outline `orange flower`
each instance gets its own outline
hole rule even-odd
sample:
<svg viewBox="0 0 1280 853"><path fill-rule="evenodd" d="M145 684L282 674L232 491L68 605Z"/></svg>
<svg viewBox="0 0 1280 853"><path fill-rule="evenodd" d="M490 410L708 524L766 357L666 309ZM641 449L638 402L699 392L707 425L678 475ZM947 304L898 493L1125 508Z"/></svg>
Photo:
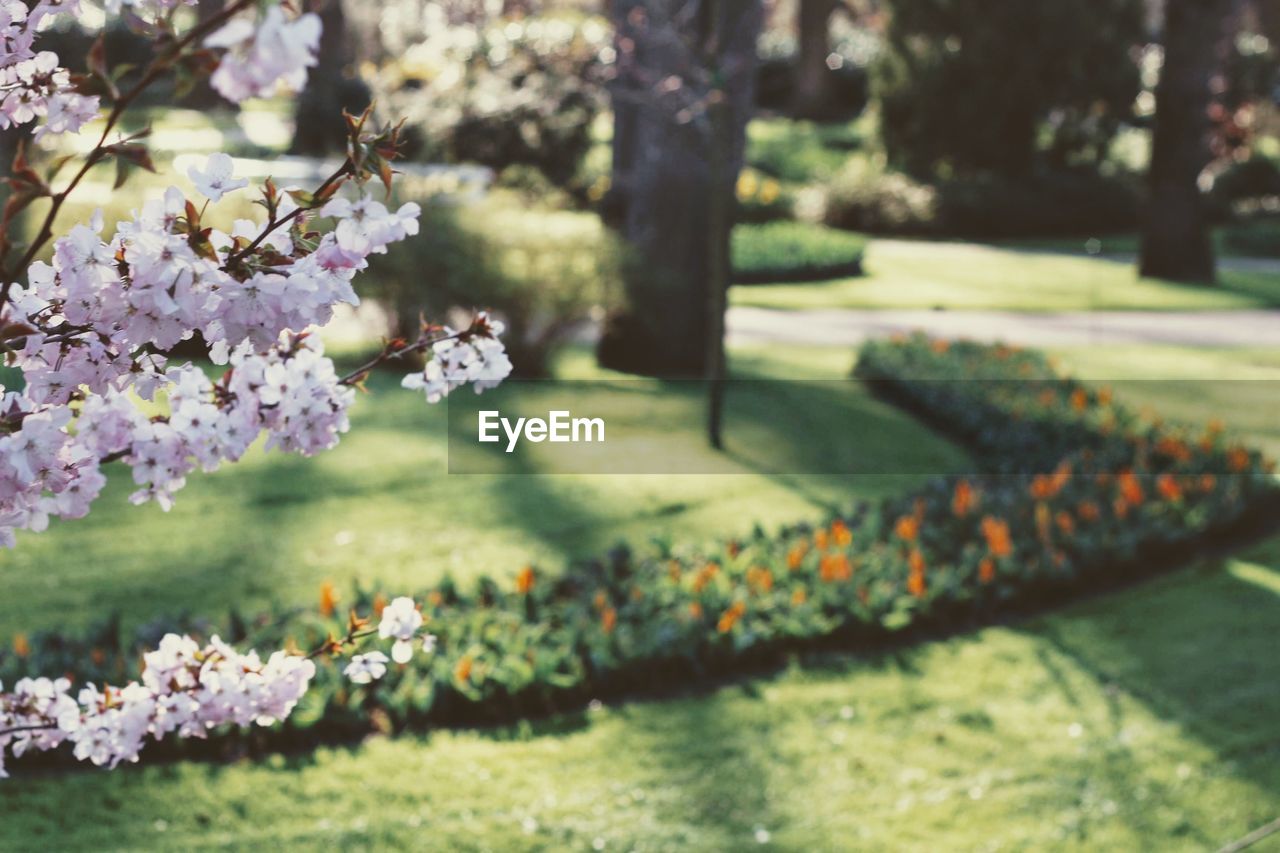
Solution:
<svg viewBox="0 0 1280 853"><path fill-rule="evenodd" d="M1199 479L1199 487L1201 491L1206 493L1211 492L1216 488L1216 477L1210 473L1204 473Z"/></svg>
<svg viewBox="0 0 1280 853"><path fill-rule="evenodd" d="M922 598L926 591L926 587L924 574L925 564L923 556L918 549L912 549L908 557L909 571L907 587L910 594L917 598Z"/></svg>
<svg viewBox="0 0 1280 853"><path fill-rule="evenodd" d="M636 586L631 589L630 596L632 600L638 602L644 599L645 593L642 587Z"/></svg>
<svg viewBox="0 0 1280 853"><path fill-rule="evenodd" d="M1226 427L1225 422L1218 418L1214 418L1209 421L1207 425L1207 429L1210 434L1217 435L1225 431Z"/></svg>
<svg viewBox="0 0 1280 853"><path fill-rule="evenodd" d="M701 592L719 571L719 567L717 563L709 562L702 567L694 578L693 585L694 592Z"/></svg>
<svg viewBox="0 0 1280 853"><path fill-rule="evenodd" d="M463 656L458 662L455 668L454 675L455 680L459 682L465 682L469 681L472 671L472 661L470 656Z"/></svg>
<svg viewBox="0 0 1280 853"><path fill-rule="evenodd" d="M919 523L914 516L902 516L897 521L895 525L895 534L904 541L909 542L914 541L917 537L919 529Z"/></svg>
<svg viewBox="0 0 1280 853"><path fill-rule="evenodd" d="M1071 535L1075 530L1075 521L1069 512L1060 509L1055 516L1055 522L1060 531L1065 535Z"/></svg>
<svg viewBox="0 0 1280 853"><path fill-rule="evenodd" d="M727 543L726 550L731 558L737 557L741 550L741 545L735 540L731 540Z"/></svg>
<svg viewBox="0 0 1280 853"><path fill-rule="evenodd" d="M1053 496L1052 491L1052 483L1049 477L1043 474L1039 474L1034 476L1029 489L1029 493L1031 497L1039 501L1045 500Z"/></svg>
<svg viewBox="0 0 1280 853"><path fill-rule="evenodd" d="M526 565L518 571L516 578L516 589L519 594L528 594L533 588L535 581L535 576L534 571L531 566Z"/></svg>
<svg viewBox="0 0 1280 853"><path fill-rule="evenodd" d="M606 634L611 634L615 629L617 621L617 613L614 608L608 607L603 612L601 618L601 627Z"/></svg>
<svg viewBox="0 0 1280 853"><path fill-rule="evenodd" d="M1082 412L1086 410L1088 406L1088 394L1082 389L1077 389L1072 393L1071 400L1071 405L1074 411L1078 412Z"/></svg>
<svg viewBox="0 0 1280 853"><path fill-rule="evenodd" d="M952 512L957 517L962 517L968 514L976 502L974 490L967 480L960 480L955 487L952 502Z"/></svg>
<svg viewBox="0 0 1280 853"><path fill-rule="evenodd" d="M682 576L682 567L679 561L673 559L668 562L668 574L671 580L678 583Z"/></svg>
<svg viewBox="0 0 1280 853"><path fill-rule="evenodd" d="M978 572L978 576L981 583L986 584L991 582L995 579L996 571L995 561L989 557L984 557L979 563Z"/></svg>
<svg viewBox="0 0 1280 853"><path fill-rule="evenodd" d="M771 572L766 568L758 566L754 566L748 570L746 577L748 585L755 591L763 593L769 592L773 587L773 577Z"/></svg>
<svg viewBox="0 0 1280 853"><path fill-rule="evenodd" d="M838 547L847 547L852 544L853 539L852 532L842 520L838 519L831 524L830 531L831 538Z"/></svg>
<svg viewBox="0 0 1280 853"><path fill-rule="evenodd" d="M339 597L334 586L331 581L325 580L320 587L320 594L319 611L322 616L326 617L330 617L334 614Z"/></svg>
<svg viewBox="0 0 1280 853"><path fill-rule="evenodd" d="M1249 453L1243 447L1233 447L1228 453L1228 467L1233 472L1239 473L1244 471L1249 467L1250 461Z"/></svg>
<svg viewBox="0 0 1280 853"><path fill-rule="evenodd" d="M1165 435L1157 442L1155 448L1157 452L1170 457L1178 461L1188 461L1192 456L1192 452L1187 443L1175 436Z"/></svg>
<svg viewBox="0 0 1280 853"><path fill-rule="evenodd" d="M608 606L608 597L604 590L600 590L595 593L593 600L593 604L598 611L602 611Z"/></svg>
<svg viewBox="0 0 1280 853"><path fill-rule="evenodd" d="M985 516L981 523L981 529L991 555L998 558L1009 556L1012 552L1012 544L1008 526L1005 521L991 516Z"/></svg>
<svg viewBox="0 0 1280 853"><path fill-rule="evenodd" d="M701 619L703 615L703 608L699 602L692 602L689 606L689 615L694 619Z"/></svg>
<svg viewBox="0 0 1280 853"><path fill-rule="evenodd" d="M1056 401L1057 397L1054 391L1047 388L1042 390L1039 396L1039 402L1044 406L1050 406Z"/></svg>
<svg viewBox="0 0 1280 853"><path fill-rule="evenodd" d="M1096 503L1090 500L1080 501L1077 507L1077 514L1082 521L1090 522L1098 520L1101 515L1100 509Z"/></svg>
<svg viewBox="0 0 1280 853"><path fill-rule="evenodd" d="M789 569L794 571L800 568L802 562L808 551L808 544L802 541L790 549L787 556L787 564Z"/></svg>
<svg viewBox="0 0 1280 853"><path fill-rule="evenodd" d="M802 587L797 587L793 592L791 602L793 606L799 606L804 604L807 600L807 591Z"/></svg>
<svg viewBox="0 0 1280 853"><path fill-rule="evenodd" d="M717 629L722 634L727 633L732 630L741 617L745 612L746 608L745 603L736 600L722 615L718 622Z"/></svg>
<svg viewBox="0 0 1280 853"><path fill-rule="evenodd" d="M1097 391L1097 401L1101 406L1105 406L1109 405L1112 399L1112 389L1108 386L1104 386Z"/></svg>
<svg viewBox="0 0 1280 853"><path fill-rule="evenodd" d="M1139 505L1143 502L1145 495L1140 483L1132 471L1127 470L1120 473L1117 478L1118 485L1122 496L1127 504L1134 506Z"/></svg>
<svg viewBox="0 0 1280 853"><path fill-rule="evenodd" d="M930 347L933 352L937 354L943 354L947 353L950 347L950 342L944 339L936 339L930 342Z"/></svg>
<svg viewBox="0 0 1280 853"><path fill-rule="evenodd" d="M1123 519L1127 517L1130 507L1129 502L1122 496L1117 496L1113 502L1113 511L1117 518Z"/></svg>
<svg viewBox="0 0 1280 853"><path fill-rule="evenodd" d="M1173 502L1180 501L1183 495L1183 491L1176 478L1172 474L1165 473L1158 477L1156 483L1157 489L1161 496L1167 501Z"/></svg>
<svg viewBox="0 0 1280 853"><path fill-rule="evenodd" d="M1030 495L1037 500L1048 500L1057 495L1069 482L1071 475L1071 468L1067 463L1063 463L1051 474L1036 475L1033 479L1030 488Z"/></svg>
<svg viewBox="0 0 1280 853"><path fill-rule="evenodd" d="M817 529L814 534L814 539L815 547L821 551L825 551L828 547L829 538L826 529Z"/></svg>
<svg viewBox="0 0 1280 853"><path fill-rule="evenodd" d="M823 555L820 564L820 578L825 582L848 581L852 575L852 566L848 557L843 554Z"/></svg>
<svg viewBox="0 0 1280 853"><path fill-rule="evenodd" d="M30 655L31 649L27 635L24 633L18 633L14 635L12 647L14 654L19 658L25 658Z"/></svg>
<svg viewBox="0 0 1280 853"><path fill-rule="evenodd" d="M374 601L373 607L375 615L380 617L388 602L386 596L382 593L378 593ZM435 589L427 595L427 600L430 605L437 608L441 606L444 602L444 595Z"/></svg>

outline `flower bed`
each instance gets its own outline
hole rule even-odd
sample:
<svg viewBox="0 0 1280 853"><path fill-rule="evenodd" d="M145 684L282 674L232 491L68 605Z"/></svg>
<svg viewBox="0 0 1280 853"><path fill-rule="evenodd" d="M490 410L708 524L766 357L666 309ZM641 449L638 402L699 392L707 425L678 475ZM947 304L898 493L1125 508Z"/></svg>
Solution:
<svg viewBox="0 0 1280 853"><path fill-rule="evenodd" d="M593 698L683 682L777 658L780 653L831 638L861 642L907 630L954 628L1101 587L1159 568L1158 556L1189 553L1192 545L1258 520L1275 522L1277 489L1271 466L1259 454L1229 441L1219 425L1192 431L1146 422L1115 403L1109 392L1055 377L1046 359L1029 351L911 338L866 346L857 371L968 442L992 473L940 479L915 492L832 519L819 527L801 527L708 547L670 546L634 553L621 549L557 576L526 567L510 582L483 581L471 592L446 581L422 595L427 628L439 638L436 653L391 669L379 682L355 687L322 661L316 682L284 729L269 736L286 740L428 724L471 724L570 709ZM33 672L67 672L80 681L119 680L133 671L137 653L173 624L148 628L125 640L113 623L76 637L48 633L20 640L0 657L2 681ZM212 625L183 620L183 628L207 634L217 627L226 640L309 645L340 631L349 607L367 616L387 603L377 590L358 590L343 600L326 584L319 607ZM998 381L919 381L919 377L988 377Z"/></svg>

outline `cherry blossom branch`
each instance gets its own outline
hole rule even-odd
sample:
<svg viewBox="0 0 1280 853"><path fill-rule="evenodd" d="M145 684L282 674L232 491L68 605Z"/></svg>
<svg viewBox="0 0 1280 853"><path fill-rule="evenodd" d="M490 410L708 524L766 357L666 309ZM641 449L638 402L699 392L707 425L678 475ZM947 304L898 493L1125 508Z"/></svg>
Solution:
<svg viewBox="0 0 1280 853"><path fill-rule="evenodd" d="M348 373L339 379L339 385L355 385L362 381L373 370L386 363L426 349L440 342L460 339L466 332L449 332L432 338L428 333L437 327L429 327L419 339L410 345L399 339L389 341L381 353Z"/></svg>
<svg viewBox="0 0 1280 853"><path fill-rule="evenodd" d="M37 235L12 271L3 264L10 249L8 235L12 222L8 209L0 227L0 276L4 282L0 290L0 304L7 304L13 278L30 264L53 235L53 226L61 207L91 169L107 156L107 139L130 105L178 61L184 50L228 21L231 17L254 5L254 0L235 0L218 13L195 26L164 53L153 59L148 68L130 90L115 99L99 139L67 186L58 193L51 196L51 205L44 218Z"/></svg>
<svg viewBox="0 0 1280 853"><path fill-rule="evenodd" d="M265 664L253 653L241 655L215 637L202 648L189 636L166 635L156 650L144 654L142 680L120 688L85 688L75 701L69 695L71 684L65 679L22 679L11 693L0 692L0 718L15 721L0 728L0 778L4 777L4 751L20 755L28 749L49 750L68 740L76 743L76 755L100 765L114 766L122 760L136 761L147 734L157 740L174 731L180 737L204 737L209 730L225 723L245 724L285 720L307 689L315 671L313 660L325 655L335 658L374 635L393 642L392 658L403 664L411 659L415 640L428 655L435 650L435 637L421 632L425 620L414 600L401 596L383 607L377 628L351 610L345 633L339 638L331 634L307 655L289 648L272 654ZM388 657L379 651L353 656L343 673L356 684L367 684L385 674ZM14 736L38 735L19 740L15 746ZM211 675L216 689L204 680Z"/></svg>

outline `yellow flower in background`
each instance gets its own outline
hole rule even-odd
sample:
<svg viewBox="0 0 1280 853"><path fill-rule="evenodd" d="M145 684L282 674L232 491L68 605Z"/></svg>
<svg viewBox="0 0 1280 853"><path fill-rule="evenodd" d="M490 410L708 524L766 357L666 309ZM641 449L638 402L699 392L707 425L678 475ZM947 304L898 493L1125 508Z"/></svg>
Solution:
<svg viewBox="0 0 1280 853"><path fill-rule="evenodd" d="M759 180L753 172L749 171L745 171L741 173L737 182L736 193L739 200L749 200L754 198L759 188Z"/></svg>
<svg viewBox="0 0 1280 853"><path fill-rule="evenodd" d="M588 198L593 202L598 202L603 199L606 194L610 189L611 183L609 176L603 175L595 180L590 186L587 191Z"/></svg>
<svg viewBox="0 0 1280 853"><path fill-rule="evenodd" d="M13 652L19 658L24 658L28 657L31 651L30 644L26 634L22 633L17 633L13 639Z"/></svg>
<svg viewBox="0 0 1280 853"><path fill-rule="evenodd" d="M781 188L779 182L771 178L763 181L760 188L758 199L761 203L768 205L776 201L779 197Z"/></svg>

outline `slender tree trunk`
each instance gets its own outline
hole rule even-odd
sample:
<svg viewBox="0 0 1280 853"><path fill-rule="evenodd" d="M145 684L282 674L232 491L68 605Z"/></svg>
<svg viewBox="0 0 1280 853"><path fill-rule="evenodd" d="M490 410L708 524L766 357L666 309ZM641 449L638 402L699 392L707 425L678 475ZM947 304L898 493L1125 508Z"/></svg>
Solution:
<svg viewBox="0 0 1280 853"><path fill-rule="evenodd" d="M612 320L600 344L600 361L615 368L657 375L695 377L707 375L709 348L707 339L712 301L708 288L725 286L714 281L712 255L713 201L731 206L745 143L745 127L751 111L761 10L759 0L717 0L725 22L722 41L709 50L706 17L697 0L614 0L609 12L618 27L617 39L624 61L611 91L615 117L613 180L609 214L638 257L638 274L627 277L628 312ZM709 117L705 102L712 89L721 89L728 131L723 176L714 181L711 172ZM720 56L719 69L709 69L705 63L710 55ZM727 247L727 225L720 225L715 232ZM699 80L715 75L712 85L699 89Z"/></svg>
<svg viewBox="0 0 1280 853"><path fill-rule="evenodd" d="M732 115L727 99L727 92L713 88L708 109L708 169L712 191L709 198L708 227L706 232L708 259L707 313L705 371L708 387L707 433L710 446L718 450L723 448L722 427L727 362L725 348L725 319L731 274L731 244L734 197L728 192L715 191L728 183L734 145ZM708 0L714 14L726 0ZM723 30L723 20L712 23L718 33ZM718 66L722 58L718 56L713 60Z"/></svg>
<svg viewBox="0 0 1280 853"><path fill-rule="evenodd" d="M798 50L791 110L796 117L821 119L830 112L830 70L826 62L831 52L829 31L831 17L836 8L836 0L799 0L797 7L797 30Z"/></svg>
<svg viewBox="0 0 1280 853"><path fill-rule="evenodd" d="M296 122L294 139L290 147L290 153L318 156L342 151L345 145L346 133L342 110L358 115L370 103L370 94L363 82L349 74L356 57L355 44L349 33L342 0L326 0L320 12L323 29L317 57L317 65L310 70L306 87L299 97L295 113Z"/></svg>
<svg viewBox="0 0 1280 853"><path fill-rule="evenodd" d="M1213 78L1219 69L1237 24L1238 0L1167 0L1164 30L1164 62L1156 94L1156 112L1149 177L1149 199L1142 232L1140 274L1180 281L1212 283L1215 279L1215 261L1207 210L1198 185L1199 176L1211 159L1209 110L1213 99Z"/></svg>
<svg viewBox="0 0 1280 853"><path fill-rule="evenodd" d="M202 77L195 84L191 91L182 101L183 106L201 110L205 110L217 108L235 110L239 106L221 97L210 85L207 77ZM200 22L204 22L215 16L223 10L226 0L198 0L197 9L197 17Z"/></svg>

